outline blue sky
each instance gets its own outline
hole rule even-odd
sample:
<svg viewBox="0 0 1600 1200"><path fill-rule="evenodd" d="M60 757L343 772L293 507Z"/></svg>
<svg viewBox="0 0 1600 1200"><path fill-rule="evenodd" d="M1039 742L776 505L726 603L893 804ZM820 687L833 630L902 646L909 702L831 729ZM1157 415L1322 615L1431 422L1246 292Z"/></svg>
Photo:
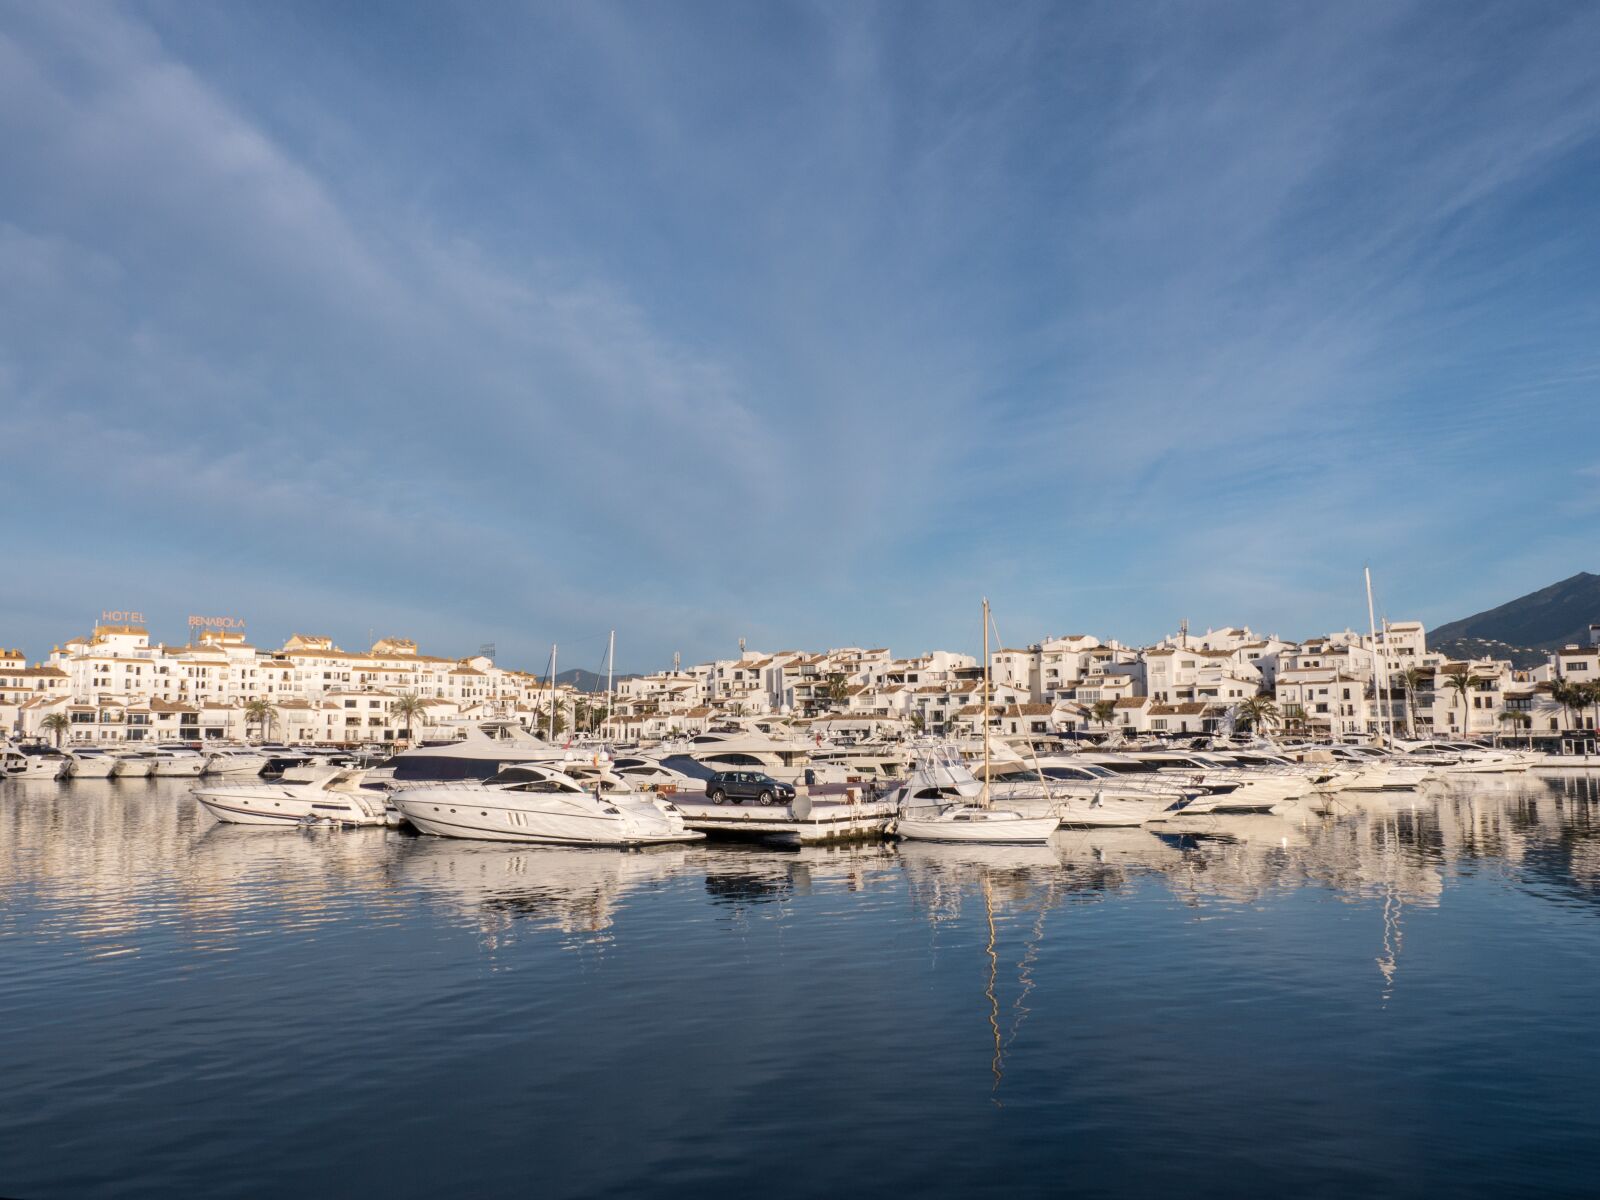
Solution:
<svg viewBox="0 0 1600 1200"><path fill-rule="evenodd" d="M1176 626L1241 623L1294 636L1364 622L1360 566L1371 561L1385 612L1436 624L1600 564L1600 7L1584 4L820 4L44 5L0 3L0 502L7 519L0 639L37 655L108 607L144 610L156 636L181 641L188 612L242 615L262 644L302 629L358 646L373 629L454 654L494 640L504 662L535 666L556 640L568 665L594 665L613 625L624 669L779 645L974 646L978 596L989 593L1007 642L1078 631L1143 641Z"/></svg>

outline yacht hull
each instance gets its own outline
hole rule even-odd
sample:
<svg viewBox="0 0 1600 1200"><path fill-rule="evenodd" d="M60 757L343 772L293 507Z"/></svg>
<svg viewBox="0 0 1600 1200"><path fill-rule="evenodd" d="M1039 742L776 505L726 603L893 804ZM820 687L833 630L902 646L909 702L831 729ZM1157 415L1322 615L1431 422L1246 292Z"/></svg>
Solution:
<svg viewBox="0 0 1600 1200"><path fill-rule="evenodd" d="M27 764L6 777L27 780L58 780L66 774L67 760L29 759Z"/></svg>
<svg viewBox="0 0 1600 1200"><path fill-rule="evenodd" d="M683 828L680 822L668 821L663 813L657 821L632 812L606 813L601 807L560 797L544 803L507 804L501 793L487 792L478 794L466 789L452 789L443 793L424 787L398 793L392 798L396 808L420 832L434 836L547 845L625 847L703 840L704 834Z"/></svg>
<svg viewBox="0 0 1600 1200"><path fill-rule="evenodd" d="M958 820L939 816L928 818L902 817L895 822L893 831L897 837L907 840L976 844L1044 844L1059 826L1059 820L1054 815L1046 817L1021 817L1003 820Z"/></svg>
<svg viewBox="0 0 1600 1200"><path fill-rule="evenodd" d="M174 761L157 761L151 773L154 777L183 777L192 778L197 777L203 772L204 760L190 761L186 760Z"/></svg>
<svg viewBox="0 0 1600 1200"><path fill-rule="evenodd" d="M295 828L314 821L355 826L378 826L395 823L387 814L384 797L380 794L356 797L313 787L276 786L258 787L241 785L221 788L196 788L193 793L196 799L212 816L224 823L258 827Z"/></svg>
<svg viewBox="0 0 1600 1200"><path fill-rule="evenodd" d="M208 761L204 769L203 774L224 778L247 778L260 775L268 762L262 757L253 759L243 758Z"/></svg>
<svg viewBox="0 0 1600 1200"><path fill-rule="evenodd" d="M108 757L74 758L69 772L71 777L76 779L107 778L112 777L118 762Z"/></svg>

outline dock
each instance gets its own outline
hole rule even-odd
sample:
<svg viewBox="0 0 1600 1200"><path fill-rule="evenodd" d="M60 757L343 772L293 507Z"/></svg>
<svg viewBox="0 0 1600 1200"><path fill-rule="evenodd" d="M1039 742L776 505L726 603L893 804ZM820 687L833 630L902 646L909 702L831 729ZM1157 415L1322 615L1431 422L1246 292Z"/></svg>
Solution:
<svg viewBox="0 0 1600 1200"><path fill-rule="evenodd" d="M766 806L750 803L715 804L700 797L671 796L687 827L712 836L758 838L789 841L805 845L865 841L881 838L896 809L891 800L873 799L858 790L852 800L850 793L800 794L790 806Z"/></svg>

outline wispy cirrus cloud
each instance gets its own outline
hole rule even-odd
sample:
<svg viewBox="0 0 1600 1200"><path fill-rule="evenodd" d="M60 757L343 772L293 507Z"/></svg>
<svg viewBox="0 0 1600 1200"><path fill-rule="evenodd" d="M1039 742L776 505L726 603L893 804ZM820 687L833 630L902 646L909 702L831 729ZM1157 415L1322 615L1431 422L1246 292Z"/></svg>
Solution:
<svg viewBox="0 0 1600 1200"><path fill-rule="evenodd" d="M152 4L0 8L0 151L19 168L1 181L0 436L30 447L12 494L59 496L28 523L41 543L73 539L129 579L150 568L150 547L93 518L181 504L188 522L158 553L171 588L217 586L194 542L289 561L261 596L275 622L338 594L439 638L496 637L515 655L592 624L628 623L645 662L725 648L741 633L788 642L970 642L961 596L995 591L1012 637L1069 626L1140 638L1184 616L1303 628L1344 621L1340 589L1363 558L1393 565L1395 603L1422 613L1587 565L1559 531L1527 536L1541 503L1519 471L1578 469L1571 449L1544 443L1593 399L1595 215L1600 17L1568 6L1359 5L1299 12L1258 5L1090 10L805 6L393 11L379 40L353 15L310 5L281 20ZM1524 532L1499 536L1506 569L1484 573L1483 532L1520 519Z"/></svg>

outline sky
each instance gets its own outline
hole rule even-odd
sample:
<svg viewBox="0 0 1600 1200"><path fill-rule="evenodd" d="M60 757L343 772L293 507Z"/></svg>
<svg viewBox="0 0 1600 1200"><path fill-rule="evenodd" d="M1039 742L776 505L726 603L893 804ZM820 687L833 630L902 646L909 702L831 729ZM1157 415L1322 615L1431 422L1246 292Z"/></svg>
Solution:
<svg viewBox="0 0 1600 1200"><path fill-rule="evenodd" d="M466 654L491 641L507 666L599 666L612 628L623 671L782 647L977 648L984 594L1009 645L1079 631L1135 642L1230 623L1295 637L1365 623L1362 566L1372 565L1381 614L1437 625L1600 564L1600 6L1585 3L775 3L53 4L0 0L0 641L37 657L108 610L140 610L156 639L183 641L187 614L238 616L263 646L302 631L358 648L371 636L413 636L431 653Z"/></svg>

